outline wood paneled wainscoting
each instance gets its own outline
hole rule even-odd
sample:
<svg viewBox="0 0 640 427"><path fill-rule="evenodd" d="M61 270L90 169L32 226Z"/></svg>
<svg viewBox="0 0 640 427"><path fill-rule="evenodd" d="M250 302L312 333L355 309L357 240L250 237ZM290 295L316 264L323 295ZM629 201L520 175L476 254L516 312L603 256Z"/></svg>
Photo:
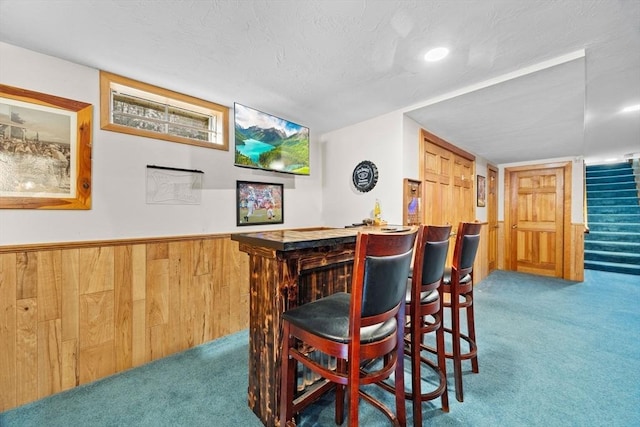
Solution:
<svg viewBox="0 0 640 427"><path fill-rule="evenodd" d="M571 223L570 240L569 244L565 245L565 275L568 280L583 282L584 280L584 235L586 226L582 223Z"/></svg>
<svg viewBox="0 0 640 427"><path fill-rule="evenodd" d="M489 231L487 223L483 223L480 232L480 240L477 254L474 263L473 271L474 277L474 283L478 283L489 275L489 258L488 254L489 248ZM455 242L455 237L450 237L450 246L453 246Z"/></svg>
<svg viewBox="0 0 640 427"><path fill-rule="evenodd" d="M248 257L228 235L206 235L148 239L50 244L0 247L0 412L143 364L247 328L249 321L249 276Z"/></svg>

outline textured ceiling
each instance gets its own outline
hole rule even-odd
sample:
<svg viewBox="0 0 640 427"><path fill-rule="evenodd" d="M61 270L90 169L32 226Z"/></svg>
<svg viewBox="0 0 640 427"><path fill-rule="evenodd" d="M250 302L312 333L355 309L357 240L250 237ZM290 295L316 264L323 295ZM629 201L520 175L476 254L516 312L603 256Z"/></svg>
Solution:
<svg viewBox="0 0 640 427"><path fill-rule="evenodd" d="M562 156L584 156L589 160L640 151L640 113L621 115L616 113L626 105L640 103L640 0L495 1L433 0L411 1L389 0L269 0L153 1L131 0L0 0L0 40L9 43L230 106L236 101L310 127L314 136L392 111L402 110L431 132L496 164ZM440 63L425 63L421 58L429 47L448 45L452 54Z"/></svg>

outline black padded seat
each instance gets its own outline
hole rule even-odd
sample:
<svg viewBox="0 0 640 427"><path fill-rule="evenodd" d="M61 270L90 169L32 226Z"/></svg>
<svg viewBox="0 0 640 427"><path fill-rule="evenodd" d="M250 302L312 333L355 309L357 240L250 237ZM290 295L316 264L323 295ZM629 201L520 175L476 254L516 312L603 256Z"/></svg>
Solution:
<svg viewBox="0 0 640 427"><path fill-rule="evenodd" d="M451 282L452 269L449 267L444 270L446 271L445 272L443 278L443 283L446 284L450 284ZM461 284L467 284L472 281L472 277L471 274L467 274L459 280L460 285Z"/></svg>
<svg viewBox="0 0 640 427"><path fill-rule="evenodd" d="M349 328L349 315L351 294L340 292L287 311L283 316L287 321L301 329L315 334L323 338L337 342L346 343L350 341ZM396 331L396 320L392 318L382 323L360 328L360 338L363 343L367 343L384 339Z"/></svg>
<svg viewBox="0 0 640 427"><path fill-rule="evenodd" d="M437 290L433 290L420 293L420 301L425 304L430 303L435 301L439 298ZM412 295L411 296L412 291L411 286L412 283L410 279L408 282L406 300L406 304L410 304Z"/></svg>

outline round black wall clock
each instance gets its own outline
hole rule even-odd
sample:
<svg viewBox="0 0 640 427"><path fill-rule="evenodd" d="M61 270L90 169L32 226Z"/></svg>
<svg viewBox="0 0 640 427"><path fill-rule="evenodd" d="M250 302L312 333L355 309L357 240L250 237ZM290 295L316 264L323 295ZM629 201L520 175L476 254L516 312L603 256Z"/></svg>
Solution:
<svg viewBox="0 0 640 427"><path fill-rule="evenodd" d="M365 160L361 162L357 165L353 171L352 177L353 183L356 189L361 192L368 192L374 188L377 182L378 178L378 170L376 166L373 162Z"/></svg>

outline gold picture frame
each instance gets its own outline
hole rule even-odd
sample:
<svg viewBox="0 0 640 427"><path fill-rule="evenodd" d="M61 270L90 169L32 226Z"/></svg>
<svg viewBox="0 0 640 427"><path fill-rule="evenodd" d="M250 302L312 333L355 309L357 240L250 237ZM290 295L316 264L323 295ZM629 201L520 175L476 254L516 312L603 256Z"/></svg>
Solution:
<svg viewBox="0 0 640 427"><path fill-rule="evenodd" d="M0 84L0 161L2 168L0 175L0 209L91 209L91 170L92 116L93 108L91 104L6 85Z"/></svg>

